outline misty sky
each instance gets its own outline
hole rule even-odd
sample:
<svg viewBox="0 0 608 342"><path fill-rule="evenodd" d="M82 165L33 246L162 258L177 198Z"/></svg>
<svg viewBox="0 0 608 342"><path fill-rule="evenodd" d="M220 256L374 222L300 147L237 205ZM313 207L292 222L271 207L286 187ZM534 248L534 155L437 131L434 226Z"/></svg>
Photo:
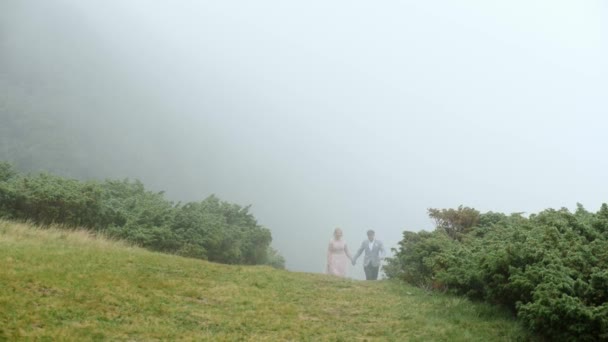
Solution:
<svg viewBox="0 0 608 342"><path fill-rule="evenodd" d="M66 100L48 111L77 113L71 122L79 128L94 120L98 133L114 137L106 142L115 162L108 166L107 177L136 177L178 201L200 200L213 192L223 199L252 207L252 212L273 234L273 245L284 255L290 270L322 272L328 239L336 226L342 227L351 250L355 250L371 227L389 248L395 246L404 230L433 229L425 210L465 205L484 211L533 213L547 208L574 207L578 201L593 212L608 199L608 160L606 156L608 117L608 4L604 1L278 1L225 1L77 0L33 1L3 0L10 11L0 15L1 56L14 71L13 80L29 77L46 84L45 92ZM115 133L118 123L129 122L129 132ZM351 276L362 277L361 262Z"/></svg>

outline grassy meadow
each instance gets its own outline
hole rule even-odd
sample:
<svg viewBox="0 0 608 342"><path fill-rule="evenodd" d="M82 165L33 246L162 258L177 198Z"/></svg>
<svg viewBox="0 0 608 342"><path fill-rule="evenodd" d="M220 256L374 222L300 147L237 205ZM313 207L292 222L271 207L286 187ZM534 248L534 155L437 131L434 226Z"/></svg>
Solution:
<svg viewBox="0 0 608 342"><path fill-rule="evenodd" d="M0 341L29 340L98 341L153 341L157 340L216 341L507 341L528 340L529 336L513 318L496 308L457 297L432 293L392 281L369 282L340 279L326 275L290 272L263 266L230 266L152 252L95 236L83 231L70 231L56 228L42 229L25 224L0 221Z"/></svg>

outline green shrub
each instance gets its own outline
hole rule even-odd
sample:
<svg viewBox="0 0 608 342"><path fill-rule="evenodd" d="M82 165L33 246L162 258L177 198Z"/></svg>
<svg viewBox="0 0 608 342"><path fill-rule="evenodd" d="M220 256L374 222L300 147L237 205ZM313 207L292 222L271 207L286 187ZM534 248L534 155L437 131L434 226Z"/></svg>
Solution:
<svg viewBox="0 0 608 342"><path fill-rule="evenodd" d="M0 162L0 217L12 219L27 220L40 225L58 224L67 227L82 227L101 232L110 237L122 239L152 250L232 264L265 264L270 260L277 265L281 264L280 255L268 255L272 238L269 230L259 225L248 208L222 201L215 196L211 196L202 201L177 205L165 198L163 192L148 191L141 182L126 180L107 180L101 183L68 179L48 174L24 175L17 173L10 164Z"/></svg>
<svg viewBox="0 0 608 342"><path fill-rule="evenodd" d="M430 286L434 286L435 277L438 271L446 266L438 256L442 251L450 249L455 242L443 231L412 233L414 232L403 232L404 239L399 243L400 251L394 258L388 260L388 265L385 269L385 273L390 277L398 277L409 283L425 287Z"/></svg>
<svg viewBox="0 0 608 342"><path fill-rule="evenodd" d="M12 178L18 174L17 172L10 163L4 162L0 162L0 182L4 182L7 181Z"/></svg>
<svg viewBox="0 0 608 342"><path fill-rule="evenodd" d="M285 269L285 260L283 256L281 256L279 252L275 249L271 247L268 247L265 264L278 269Z"/></svg>
<svg viewBox="0 0 608 342"><path fill-rule="evenodd" d="M29 220L35 223L45 225L56 223L71 227L77 226L91 228L108 223L102 209L103 191L98 184L91 182L81 182L76 180L63 178L47 174L40 174L33 176L15 176L5 181L0 183L0 198L3 216L10 218Z"/></svg>
<svg viewBox="0 0 608 342"><path fill-rule="evenodd" d="M605 203L596 214L586 211L580 204L574 214L565 209L555 210L549 209L526 218L518 214L508 216L497 213L480 214L475 226L447 232L445 222L434 232L405 233L397 251L386 267L388 277L397 277L414 284L445 290L508 307L534 332L553 340L586 340L591 341L608 339L608 207ZM461 222L457 217L463 210L428 210L431 215L444 214L455 222Z"/></svg>

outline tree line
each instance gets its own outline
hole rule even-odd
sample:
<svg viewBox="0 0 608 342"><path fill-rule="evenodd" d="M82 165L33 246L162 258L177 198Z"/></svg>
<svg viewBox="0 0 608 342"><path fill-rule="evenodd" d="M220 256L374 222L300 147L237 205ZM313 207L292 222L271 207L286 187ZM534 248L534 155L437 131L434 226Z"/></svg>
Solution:
<svg viewBox="0 0 608 342"><path fill-rule="evenodd" d="M603 204L597 213L586 211L580 203L574 213L564 208L559 210L549 209L526 217L522 214L482 213L472 208L460 206L456 209L429 209L429 215L436 223L437 228L431 232L404 232L394 257L390 259L385 269L387 275L425 288L449 292L508 307L532 331L551 340L570 341L589 341L608 340L608 205Z"/></svg>
<svg viewBox="0 0 608 342"><path fill-rule="evenodd" d="M270 230L258 224L248 207L226 202L213 195L198 202L174 203L166 199L163 192L148 191L139 180L127 180L84 181L62 177L47 173L28 174L20 173L10 163L0 162L0 217L13 220L25 220L44 226L55 224L67 228L81 227L103 234L111 238L121 239L151 250L228 264L265 264L284 269L285 259L270 246L272 239Z"/></svg>

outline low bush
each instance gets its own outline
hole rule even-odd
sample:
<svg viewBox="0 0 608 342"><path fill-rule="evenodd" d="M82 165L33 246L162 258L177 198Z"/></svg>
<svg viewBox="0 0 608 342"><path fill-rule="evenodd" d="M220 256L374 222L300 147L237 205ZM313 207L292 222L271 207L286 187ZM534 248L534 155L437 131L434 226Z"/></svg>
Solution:
<svg viewBox="0 0 608 342"><path fill-rule="evenodd" d="M605 203L597 213L590 213L581 206L573 213L565 209L556 210L550 209L525 217L519 214L508 215L496 213L479 214L473 226L447 232L444 227L459 227L445 222L432 232L405 232L399 248L385 269L388 276L426 287L448 291L504 306L512 310L529 329L552 340L592 341L608 339L608 207ZM461 222L472 222L458 219L457 211L440 211L432 209L429 213L436 216L447 212L446 219ZM468 209L462 212L471 217L477 216Z"/></svg>
<svg viewBox="0 0 608 342"><path fill-rule="evenodd" d="M176 204L166 199L163 193L146 190L142 182L126 180L107 180L103 182L83 181L68 179L44 173L32 175L20 174L8 163L0 163L0 217L18 220L26 220L41 225L58 224L67 227L82 227L133 243L148 249L229 264L271 264L278 267L285 262L270 247L272 237L269 230L259 225L249 209L211 196L199 202Z"/></svg>

